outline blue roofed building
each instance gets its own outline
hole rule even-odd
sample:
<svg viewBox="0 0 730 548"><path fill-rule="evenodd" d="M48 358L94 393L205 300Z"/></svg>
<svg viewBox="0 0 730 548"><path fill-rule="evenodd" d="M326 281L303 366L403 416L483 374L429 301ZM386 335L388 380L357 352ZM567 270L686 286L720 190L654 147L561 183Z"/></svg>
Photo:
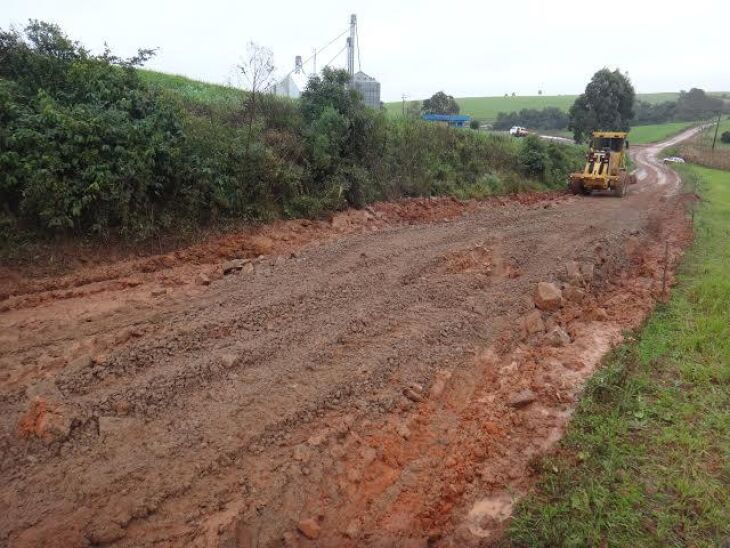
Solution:
<svg viewBox="0 0 730 548"><path fill-rule="evenodd" d="M423 114L421 119L431 122L436 122L443 125L447 125L450 127L463 128L468 126L471 117L467 115L458 115L452 114L448 115L442 114Z"/></svg>

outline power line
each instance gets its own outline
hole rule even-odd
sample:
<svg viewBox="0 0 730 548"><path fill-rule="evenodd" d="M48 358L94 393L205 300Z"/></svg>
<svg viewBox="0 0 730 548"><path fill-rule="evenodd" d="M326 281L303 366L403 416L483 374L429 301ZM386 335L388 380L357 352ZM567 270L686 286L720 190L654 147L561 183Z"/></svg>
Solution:
<svg viewBox="0 0 730 548"><path fill-rule="evenodd" d="M340 34L325 45L319 49L315 49L312 55L308 58L302 62L302 67L306 64L311 60L316 58L317 54L322 52L349 31L349 29L347 29ZM286 74L281 80L284 80L297 70L293 69ZM335 57L341 53L341 50ZM316 65L314 72L316 72Z"/></svg>
<svg viewBox="0 0 730 548"><path fill-rule="evenodd" d="M346 50L348 46L347 45L339 51L325 66L329 66L334 60Z"/></svg>
<svg viewBox="0 0 730 548"><path fill-rule="evenodd" d="M346 34L349 30L350 29L345 29L345 31L344 31L329 42L324 46L314 51L316 52L302 63L304 64L308 62L312 59L313 59L317 52L321 53L323 51L332 44Z"/></svg>

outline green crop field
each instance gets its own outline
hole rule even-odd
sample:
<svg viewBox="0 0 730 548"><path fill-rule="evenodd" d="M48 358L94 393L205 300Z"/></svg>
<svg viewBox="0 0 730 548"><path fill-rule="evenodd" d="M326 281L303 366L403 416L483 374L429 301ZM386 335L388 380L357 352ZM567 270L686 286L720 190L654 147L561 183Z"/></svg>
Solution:
<svg viewBox="0 0 730 548"><path fill-rule="evenodd" d="M697 122L671 122L669 123L639 126L632 127L628 138L629 142L635 144L645 144L657 142L677 134L684 130L697 124Z"/></svg>
<svg viewBox="0 0 730 548"><path fill-rule="evenodd" d="M577 95L558 95L556 96L521 96L474 97L456 98L457 102L461 108L461 112L483 122L491 122L495 120L499 112L510 112L528 108L540 109L548 107L557 107L566 112L576 99ZM638 94L637 99L651 103L656 103L664 101L676 100L680 94L669 92L665 93ZM402 112L402 102L391 102L384 104L389 113L398 114Z"/></svg>

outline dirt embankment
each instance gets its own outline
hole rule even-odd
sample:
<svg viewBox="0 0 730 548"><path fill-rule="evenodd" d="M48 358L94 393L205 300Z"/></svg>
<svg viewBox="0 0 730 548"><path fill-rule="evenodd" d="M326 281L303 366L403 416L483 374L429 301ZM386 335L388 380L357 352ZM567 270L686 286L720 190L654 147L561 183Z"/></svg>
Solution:
<svg viewBox="0 0 730 548"><path fill-rule="evenodd" d="M626 199L549 195L464 204L448 200L414 201L343 214L326 223L288 222L222 238L164 256L83 268L59 278L27 278L20 273L4 286L0 356L0 493L0 542L17 546L102 544L232 546L478 545L496 540L516 498L532 483L531 461L558 440L581 387L603 354L642 320L671 281L672 268L690 236L677 178L654 159L658 147L634 148L635 160L644 174Z"/></svg>

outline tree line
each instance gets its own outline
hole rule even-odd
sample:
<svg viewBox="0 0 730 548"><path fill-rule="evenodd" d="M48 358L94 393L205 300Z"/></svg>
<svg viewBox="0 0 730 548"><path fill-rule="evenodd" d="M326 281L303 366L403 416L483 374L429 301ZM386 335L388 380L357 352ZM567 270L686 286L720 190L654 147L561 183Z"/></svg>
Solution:
<svg viewBox="0 0 730 548"><path fill-rule="evenodd" d="M567 113L556 107L548 107L541 109L533 109L531 108L523 109L518 112L512 112L508 113L500 112L492 127L497 130L507 130L514 126L519 126L536 129L545 130L561 130L566 129L569 123L569 117Z"/></svg>
<svg viewBox="0 0 730 548"><path fill-rule="evenodd" d="M522 126L533 129L546 130L571 130L576 140L581 141L595 129L612 129L628 131L631 125L659 124L676 121L693 121L704 120L715 116L726 108L724 98L708 95L704 90L696 88L681 92L676 100L653 103L637 100L633 86L628 77L617 70L602 69L595 74L587 86L584 93L578 97L567 113L551 106L541 109L523 109L519 112L499 113L493 127L498 130L506 130L513 126Z"/></svg>

